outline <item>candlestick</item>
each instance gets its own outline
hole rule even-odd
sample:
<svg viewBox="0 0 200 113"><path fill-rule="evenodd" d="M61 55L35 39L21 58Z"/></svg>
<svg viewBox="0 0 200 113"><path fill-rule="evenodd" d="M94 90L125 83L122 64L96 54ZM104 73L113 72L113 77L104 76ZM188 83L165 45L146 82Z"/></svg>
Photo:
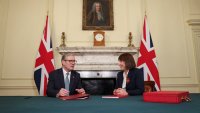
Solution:
<svg viewBox="0 0 200 113"><path fill-rule="evenodd" d="M132 43L132 34L133 33L129 32L129 38L128 36L129 42L128 47L135 47Z"/></svg>
<svg viewBox="0 0 200 113"><path fill-rule="evenodd" d="M61 38L61 42L60 47L66 47L65 41L66 37L65 36L65 32L62 32Z"/></svg>

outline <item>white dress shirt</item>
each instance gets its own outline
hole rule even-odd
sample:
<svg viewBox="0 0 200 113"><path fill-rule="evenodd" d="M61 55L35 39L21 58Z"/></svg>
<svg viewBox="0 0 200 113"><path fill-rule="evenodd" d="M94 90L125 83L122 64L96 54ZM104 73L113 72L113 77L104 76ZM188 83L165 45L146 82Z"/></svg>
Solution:
<svg viewBox="0 0 200 113"><path fill-rule="evenodd" d="M122 88L125 89L126 89L126 82L129 71L128 70L127 75L124 71L123 74L123 79Z"/></svg>
<svg viewBox="0 0 200 113"><path fill-rule="evenodd" d="M62 68L64 77L64 81L66 81L67 73L69 73L68 78L68 79L70 83L71 72L72 71L68 72L64 70L66 69Z"/></svg>

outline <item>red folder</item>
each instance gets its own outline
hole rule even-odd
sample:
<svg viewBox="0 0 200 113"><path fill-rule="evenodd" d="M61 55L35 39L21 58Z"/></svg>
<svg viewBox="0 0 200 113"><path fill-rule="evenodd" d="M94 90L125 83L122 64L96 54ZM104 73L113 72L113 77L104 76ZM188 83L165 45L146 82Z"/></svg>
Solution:
<svg viewBox="0 0 200 113"><path fill-rule="evenodd" d="M81 99L85 99L89 98L89 94L74 94L76 95L64 96L59 97L59 99L64 100L72 100Z"/></svg>
<svg viewBox="0 0 200 113"><path fill-rule="evenodd" d="M168 103L180 103L184 101L191 101L191 99L189 97L189 92L187 91L160 91L156 92L145 92L143 95L143 100L146 102L153 102Z"/></svg>

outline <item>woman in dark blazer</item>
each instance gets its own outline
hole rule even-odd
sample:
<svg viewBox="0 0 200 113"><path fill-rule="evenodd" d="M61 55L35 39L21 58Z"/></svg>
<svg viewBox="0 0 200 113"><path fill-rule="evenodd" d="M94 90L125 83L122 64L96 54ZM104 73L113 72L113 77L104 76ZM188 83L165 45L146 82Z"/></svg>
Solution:
<svg viewBox="0 0 200 113"><path fill-rule="evenodd" d="M114 95L119 95L123 96L130 95L142 95L144 91L144 79L142 70L136 68L136 65L134 59L132 55L128 53L123 53L125 54L121 54L118 59L119 62L118 63L119 66L122 71L118 72L116 82L116 88L113 92Z"/></svg>

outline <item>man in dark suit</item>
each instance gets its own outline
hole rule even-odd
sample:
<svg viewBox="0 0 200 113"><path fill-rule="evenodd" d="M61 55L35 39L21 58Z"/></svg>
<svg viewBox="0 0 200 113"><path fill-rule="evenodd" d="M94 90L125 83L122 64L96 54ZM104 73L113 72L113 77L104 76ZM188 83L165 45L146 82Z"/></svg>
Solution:
<svg viewBox="0 0 200 113"><path fill-rule="evenodd" d="M72 54L71 53L63 55L61 60L62 64L62 68L52 71L49 75L49 80L47 88L47 96L52 97L66 96L76 94L78 93L83 94L85 93L85 90L82 88L81 83L80 74L78 72L74 71L74 67L76 63L75 56Z"/></svg>

